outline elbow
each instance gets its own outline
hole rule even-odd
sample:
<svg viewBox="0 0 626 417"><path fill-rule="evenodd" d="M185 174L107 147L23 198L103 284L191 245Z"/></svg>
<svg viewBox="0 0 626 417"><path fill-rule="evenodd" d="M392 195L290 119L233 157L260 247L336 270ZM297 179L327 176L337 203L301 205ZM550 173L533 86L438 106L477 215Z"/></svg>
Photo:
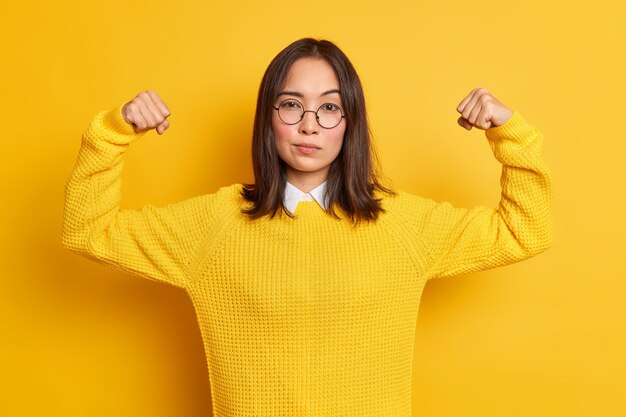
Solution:
<svg viewBox="0 0 626 417"><path fill-rule="evenodd" d="M533 257L542 253L548 250L552 245L553 236L552 235L552 229L548 228L537 234L530 239L524 247L524 251L527 258Z"/></svg>
<svg viewBox="0 0 626 417"><path fill-rule="evenodd" d="M75 241L77 241L73 235L67 231L65 227L64 226L61 236L61 246L65 249L74 252L78 252L78 246Z"/></svg>
<svg viewBox="0 0 626 417"><path fill-rule="evenodd" d="M68 224L64 223L62 228L61 239L61 246L65 249L80 255L84 255L88 253L88 245L84 237L84 234L79 233L79 229L73 228Z"/></svg>
<svg viewBox="0 0 626 417"><path fill-rule="evenodd" d="M75 238L76 233L72 229L71 224L68 220L67 215L65 212L63 220L61 234L61 244L63 248L69 250L74 251L76 246L75 242L77 241L76 236ZM66 210L67 213L67 207Z"/></svg>
<svg viewBox="0 0 626 417"><path fill-rule="evenodd" d="M61 245L64 249L71 250L71 243L72 239L68 229L68 225L65 219L62 225L61 238Z"/></svg>
<svg viewBox="0 0 626 417"><path fill-rule="evenodd" d="M515 231L507 228L510 253L510 256L517 261L522 261L538 255L546 251L551 247L553 235L551 225L547 224L533 227L520 228Z"/></svg>
<svg viewBox="0 0 626 417"><path fill-rule="evenodd" d="M540 254L546 251L551 247L552 241L551 239L546 239L539 244L535 246L531 252L530 251L530 256L535 256Z"/></svg>
<svg viewBox="0 0 626 417"><path fill-rule="evenodd" d="M61 240L61 246L65 249L75 254L92 259L94 259L95 255L91 249L89 243L79 236L75 234L62 233Z"/></svg>
<svg viewBox="0 0 626 417"><path fill-rule="evenodd" d="M72 237L64 232L61 237L61 245L63 248L67 250L74 251L75 246L72 243Z"/></svg>

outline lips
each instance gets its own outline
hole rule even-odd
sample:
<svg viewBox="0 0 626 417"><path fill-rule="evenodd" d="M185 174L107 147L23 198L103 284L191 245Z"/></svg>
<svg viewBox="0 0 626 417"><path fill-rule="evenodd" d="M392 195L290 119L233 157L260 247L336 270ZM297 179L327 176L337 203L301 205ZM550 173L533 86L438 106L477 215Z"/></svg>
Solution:
<svg viewBox="0 0 626 417"><path fill-rule="evenodd" d="M320 150L321 148L313 144L306 143L303 143L299 144L294 144L295 148L302 154L306 155L310 155Z"/></svg>
<svg viewBox="0 0 626 417"><path fill-rule="evenodd" d="M296 144L293 146L304 148L317 149L317 150L321 149L321 148L313 144L306 143L302 143L300 144Z"/></svg>

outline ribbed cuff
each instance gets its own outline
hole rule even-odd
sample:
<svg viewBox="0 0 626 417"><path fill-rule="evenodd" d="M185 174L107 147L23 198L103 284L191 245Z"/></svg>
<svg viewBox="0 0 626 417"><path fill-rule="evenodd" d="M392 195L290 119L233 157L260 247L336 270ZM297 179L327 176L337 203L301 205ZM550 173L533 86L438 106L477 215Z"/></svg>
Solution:
<svg viewBox="0 0 626 417"><path fill-rule="evenodd" d="M487 138L491 140L505 139L511 139L519 143L524 143L528 141L529 137L532 137L535 130L533 126L529 125L519 112L514 112L510 119L506 121L503 125L487 129L485 132Z"/></svg>
<svg viewBox="0 0 626 417"><path fill-rule="evenodd" d="M485 131L486 137L496 159L504 165L528 164L528 157L539 154L543 139L542 134L533 126L528 124L524 118L518 113L514 113L508 121L502 125Z"/></svg>
<svg viewBox="0 0 626 417"><path fill-rule="evenodd" d="M144 135L148 131L143 131L138 133L134 130L133 126L125 121L121 111L124 104L120 104L109 111L101 112L100 116L101 126L105 133L101 135L103 139L115 144L128 144Z"/></svg>

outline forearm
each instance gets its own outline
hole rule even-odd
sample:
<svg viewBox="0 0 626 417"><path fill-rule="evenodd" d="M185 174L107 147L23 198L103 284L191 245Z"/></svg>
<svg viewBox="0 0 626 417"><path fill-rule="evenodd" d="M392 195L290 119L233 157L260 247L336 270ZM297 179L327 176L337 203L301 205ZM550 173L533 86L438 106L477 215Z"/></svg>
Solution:
<svg viewBox="0 0 626 417"><path fill-rule="evenodd" d="M498 209L499 218L505 223L520 251L527 256L536 255L549 247L552 239L552 189L550 173L542 157L543 135L535 128L527 123L519 113L515 113L510 123L486 131L487 137L497 160L502 163L501 186L501 197Z"/></svg>
<svg viewBox="0 0 626 417"><path fill-rule="evenodd" d="M497 160L502 163L501 186L501 198L497 209L480 206L472 209L457 209L446 203L433 206L424 220L424 234L427 238L427 245L432 262L430 272L431 277L442 277L492 268L523 260L542 252L550 246L552 237L552 192L549 171L541 156L542 134L526 122L520 114L516 113L505 125L486 130L486 135Z"/></svg>
<svg viewBox="0 0 626 417"><path fill-rule="evenodd" d="M76 164L65 185L65 201L62 242L66 248L84 255L92 255L89 246L89 236L102 231L112 220L119 208L121 189L121 174L123 167L123 155L130 143L144 134L135 133L132 126L121 123L119 114L120 108L116 108L110 111L102 111L95 116L83 134Z"/></svg>

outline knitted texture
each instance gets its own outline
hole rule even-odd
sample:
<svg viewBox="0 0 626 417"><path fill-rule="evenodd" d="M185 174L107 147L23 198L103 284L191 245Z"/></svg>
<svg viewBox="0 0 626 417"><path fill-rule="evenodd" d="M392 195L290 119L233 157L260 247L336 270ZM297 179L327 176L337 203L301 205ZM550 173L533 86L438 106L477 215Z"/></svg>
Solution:
<svg viewBox="0 0 626 417"><path fill-rule="evenodd" d="M122 119L120 107L98 113L84 133L75 168L67 182L62 242L67 249L123 270L186 289L195 308L207 358L215 417L344 416L411 416L411 375L416 321L422 290L429 279L491 268L526 259L546 249L551 243L551 189L549 175L539 153L543 136L516 112L506 124L484 131L496 158L503 164L501 179L502 195L498 209L483 207L464 209L401 192L396 196L382 196L385 211L376 222L353 227L348 220L333 218L314 202L299 202L293 219L286 215L250 220L240 211L245 204L238 184L162 207L148 205L139 210L119 210L123 151L141 135Z"/></svg>

